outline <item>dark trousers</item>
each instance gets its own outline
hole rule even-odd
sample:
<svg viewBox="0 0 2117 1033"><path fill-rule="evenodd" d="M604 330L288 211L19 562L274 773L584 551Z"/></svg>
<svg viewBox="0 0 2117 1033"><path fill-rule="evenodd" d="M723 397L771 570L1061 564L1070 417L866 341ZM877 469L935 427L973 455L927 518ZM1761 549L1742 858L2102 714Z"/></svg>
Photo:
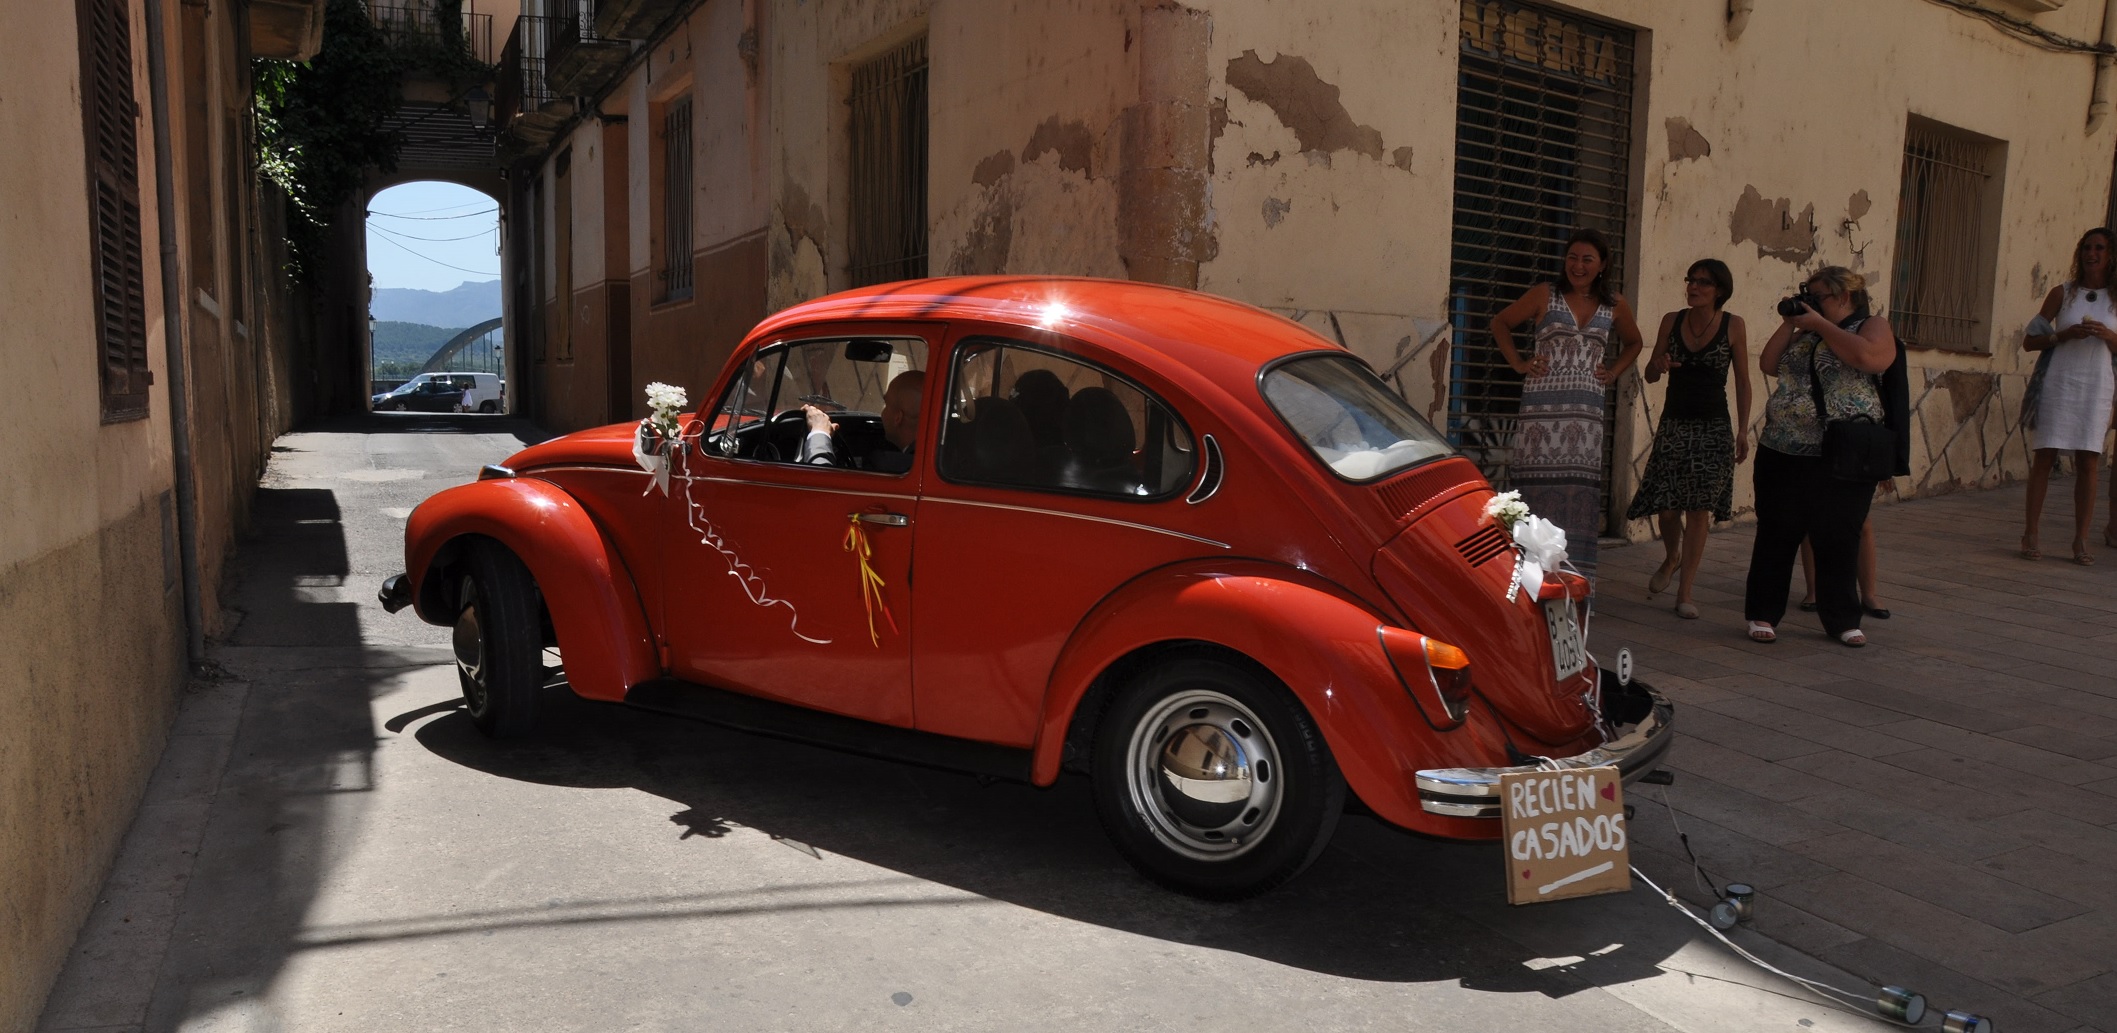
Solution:
<svg viewBox="0 0 2117 1033"><path fill-rule="evenodd" d="M1833 636L1859 627L1863 612L1858 595L1857 568L1861 534L1875 491L1874 483L1845 481L1830 477L1821 457L1803 457L1759 447L1756 452L1753 476L1758 521L1746 586L1745 619L1778 625L1786 613L1793 567L1804 537L1812 543L1817 583L1811 586L1824 629Z"/></svg>

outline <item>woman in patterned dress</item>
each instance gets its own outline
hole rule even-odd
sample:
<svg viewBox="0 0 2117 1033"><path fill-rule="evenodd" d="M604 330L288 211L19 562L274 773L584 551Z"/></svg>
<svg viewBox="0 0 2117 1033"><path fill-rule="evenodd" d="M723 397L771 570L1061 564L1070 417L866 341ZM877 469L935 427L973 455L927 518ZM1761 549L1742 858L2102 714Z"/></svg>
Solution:
<svg viewBox="0 0 2117 1033"><path fill-rule="evenodd" d="M2088 545L2102 448L2111 423L2113 388L2112 354L2117 354L2117 303L2111 296L2112 233L2105 228L2089 229L2076 246L2071 280L2052 289L2022 343L2025 351L2048 352L2035 408L2025 414L2025 423L2032 429L2035 449L2026 487L2026 522L2020 553L2026 559L2039 559L2039 527L2052 465L2061 452L2071 452L2075 468L2073 562L2086 566L2095 562Z"/></svg>
<svg viewBox="0 0 2117 1033"><path fill-rule="evenodd" d="M1513 482L1532 512L1558 525L1566 534L1568 560L1593 583L1602 514L1603 432L1606 388L1632 367L1643 343L1628 302L1608 288L1606 269L1610 249L1601 232L1581 228L1568 239L1562 276L1555 282L1535 285L1493 318L1490 331L1509 366L1525 376L1511 462ZM1514 345L1514 328L1536 318L1534 352L1525 358ZM1613 330L1623 346L1615 362L1607 360Z"/></svg>
<svg viewBox="0 0 2117 1033"><path fill-rule="evenodd" d="M1685 276L1686 309L1665 314L1644 378L1651 384L1667 371L1670 381L1643 481L1628 510L1628 520L1656 516L1667 555L1647 584L1650 596L1679 580L1675 613L1686 620L1699 617L1692 591L1712 520L1731 520L1734 466L1747 460L1751 387L1747 372L1746 324L1739 316L1723 312L1734 286L1730 269L1716 258L1693 262ZM1726 395L1730 368L1739 372L1735 378L1737 418L1731 425Z"/></svg>
<svg viewBox="0 0 2117 1033"><path fill-rule="evenodd" d="M1875 482L1833 478L1821 453L1826 421L1864 417L1881 423L1885 413L1877 378L1895 361L1895 337L1885 317L1870 316L1864 276L1839 266L1821 268L1806 281L1799 315L1786 317L1760 352L1760 369L1779 380L1769 399L1753 467L1757 522L1745 592L1745 615L1751 640L1771 643L1787 608L1793 566L1804 537L1812 543L1817 574L1814 590L1818 613L1826 632L1848 647L1865 646L1857 577L1861 535L1876 488Z"/></svg>

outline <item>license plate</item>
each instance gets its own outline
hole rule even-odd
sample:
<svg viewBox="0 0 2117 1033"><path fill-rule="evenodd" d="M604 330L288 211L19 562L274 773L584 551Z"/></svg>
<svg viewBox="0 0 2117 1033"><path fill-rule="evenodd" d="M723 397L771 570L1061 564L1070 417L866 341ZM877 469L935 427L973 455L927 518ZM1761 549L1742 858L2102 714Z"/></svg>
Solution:
<svg viewBox="0 0 2117 1033"><path fill-rule="evenodd" d="M1581 672L1586 667L1587 659L1583 638L1574 606L1567 599L1558 598L1543 601L1556 677L1563 680Z"/></svg>

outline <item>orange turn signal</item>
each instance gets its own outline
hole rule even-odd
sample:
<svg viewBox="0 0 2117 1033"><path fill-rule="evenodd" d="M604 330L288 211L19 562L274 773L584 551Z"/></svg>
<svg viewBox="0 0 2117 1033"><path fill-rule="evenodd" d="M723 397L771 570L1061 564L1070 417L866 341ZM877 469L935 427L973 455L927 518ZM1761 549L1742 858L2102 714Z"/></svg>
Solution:
<svg viewBox="0 0 2117 1033"><path fill-rule="evenodd" d="M1467 669L1470 665L1470 659L1464 651L1453 645L1431 638L1426 638L1423 645L1425 656L1428 664L1433 667L1454 670Z"/></svg>

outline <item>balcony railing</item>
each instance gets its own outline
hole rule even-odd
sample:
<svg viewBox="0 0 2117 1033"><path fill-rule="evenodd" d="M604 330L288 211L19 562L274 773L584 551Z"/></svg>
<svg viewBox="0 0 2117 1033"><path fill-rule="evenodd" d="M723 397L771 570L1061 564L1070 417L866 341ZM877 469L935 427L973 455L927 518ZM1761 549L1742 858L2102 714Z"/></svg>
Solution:
<svg viewBox="0 0 2117 1033"><path fill-rule="evenodd" d="M366 7L371 22L397 46L415 49L429 49L439 53L464 53L482 64L492 64L495 58L492 37L492 15L468 12L451 17L431 7L415 3L397 5L369 3Z"/></svg>
<svg viewBox="0 0 2117 1033"><path fill-rule="evenodd" d="M497 125L523 137L546 137L564 115L558 111L561 97L552 89L547 76L547 59L558 18L524 15L518 18L513 31L502 50L494 112Z"/></svg>
<svg viewBox="0 0 2117 1033"><path fill-rule="evenodd" d="M598 0L595 13L595 23L598 34L608 39L648 39L653 33L680 5L680 0Z"/></svg>
<svg viewBox="0 0 2117 1033"><path fill-rule="evenodd" d="M630 54L631 44L627 41L603 38L597 34L596 22L597 0L559 0L547 65L548 77L554 90L564 96L590 95L607 83Z"/></svg>

